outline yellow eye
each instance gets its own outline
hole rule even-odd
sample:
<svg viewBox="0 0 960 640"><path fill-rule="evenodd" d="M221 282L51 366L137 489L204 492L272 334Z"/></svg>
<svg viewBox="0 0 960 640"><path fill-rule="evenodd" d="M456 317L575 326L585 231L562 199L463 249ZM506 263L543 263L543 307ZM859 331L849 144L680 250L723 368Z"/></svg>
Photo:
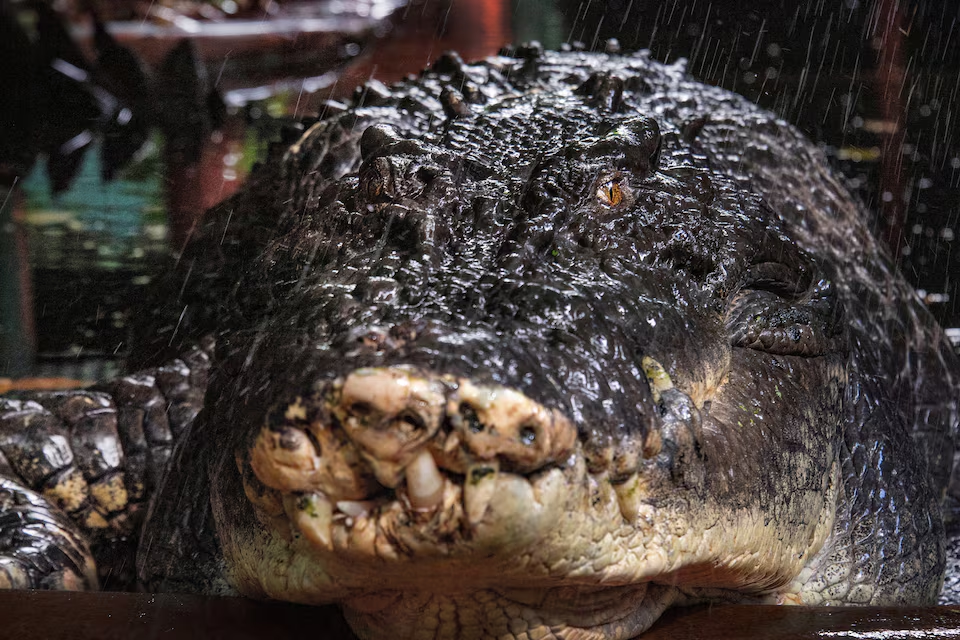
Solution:
<svg viewBox="0 0 960 640"><path fill-rule="evenodd" d="M596 195L599 201L604 205L612 207L621 203L623 199L623 192L618 181L611 180L602 184L598 187Z"/></svg>

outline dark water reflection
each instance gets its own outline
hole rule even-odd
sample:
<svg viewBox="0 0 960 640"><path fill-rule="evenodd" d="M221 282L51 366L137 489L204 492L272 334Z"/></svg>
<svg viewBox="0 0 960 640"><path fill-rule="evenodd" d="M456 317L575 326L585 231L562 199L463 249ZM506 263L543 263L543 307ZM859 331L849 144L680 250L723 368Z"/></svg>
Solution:
<svg viewBox="0 0 960 640"><path fill-rule="evenodd" d="M235 106L256 93L236 93L228 127L208 144L207 158L188 176L161 157L159 139L114 183L102 184L97 177L96 157L90 157L73 189L52 200L41 175L35 173L22 183L23 199L19 214L26 230L33 295L33 331L41 363L93 355L110 359L123 354L126 320L161 263L188 236L193 215L233 190L285 120L316 113L323 99L349 97L355 86L373 77L388 83L420 69L448 49L458 49L465 59L491 55L505 42L538 39L551 48L577 39L594 48L615 36L624 48L649 48L656 58L671 62L683 56L693 76L738 92L796 124L816 140L868 208L876 231L888 242L908 277L927 294L931 309L949 326L960 326L957 281L960 257L953 249L960 215L960 146L957 133L957 95L960 85L960 2L877 0L806 1L756 0L746 10L741 2L615 0L610 2L526 0L452 1L424 0L399 10L390 31L349 66L305 82L294 80L268 100ZM0 357L0 376L31 369L9 351ZM0 296L9 316L13 302ZM180 213L171 222L166 214L172 209ZM9 241L0 251L12 252Z"/></svg>

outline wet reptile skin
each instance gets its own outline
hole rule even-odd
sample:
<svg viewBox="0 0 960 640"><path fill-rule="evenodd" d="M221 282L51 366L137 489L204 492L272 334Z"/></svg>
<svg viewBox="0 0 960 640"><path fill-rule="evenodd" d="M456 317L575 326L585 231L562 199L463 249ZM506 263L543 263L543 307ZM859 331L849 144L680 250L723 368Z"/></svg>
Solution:
<svg viewBox="0 0 960 640"><path fill-rule="evenodd" d="M95 582L79 536L104 519L129 536L117 517L155 488L136 566L147 589L201 591L341 604L356 632L366 638L627 638L643 632L667 606L709 600L800 603L935 603L943 581L945 545L940 505L952 469L958 393L957 363L940 330L866 229L865 215L827 168L821 153L794 128L733 94L697 83L679 66L663 66L642 54L550 53L528 45L473 65L447 54L420 76L390 88L372 81L276 146L243 191L210 212L181 257L140 338L139 378L106 383L87 399L112 419L119 461L111 467L131 497L113 503L92 489L108 472L84 461L78 418L41 393L0 401L0 473L0 531L21 531L2 490L63 506L79 519L75 531L59 514L41 542L0 543L0 583L70 587ZM55 432L73 452L34 472ZM137 471L163 465L178 431L184 431L166 478ZM30 554L74 558L44 571L22 560ZM88 489L67 490L58 478L80 475ZM22 437L39 415L51 425Z"/></svg>

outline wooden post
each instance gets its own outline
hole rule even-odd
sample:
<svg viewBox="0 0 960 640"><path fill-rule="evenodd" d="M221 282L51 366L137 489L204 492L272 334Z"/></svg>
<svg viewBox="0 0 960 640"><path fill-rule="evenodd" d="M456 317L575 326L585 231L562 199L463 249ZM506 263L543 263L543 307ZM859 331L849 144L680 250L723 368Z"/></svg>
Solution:
<svg viewBox="0 0 960 640"><path fill-rule="evenodd" d="M170 232L169 239L171 248L176 252L181 251L192 234L194 227L208 209L234 193L239 187L245 175L241 174L239 168L243 145L245 124L241 114L228 116L223 128L208 135L201 152L199 162L187 164L175 154L164 152L166 201Z"/></svg>
<svg viewBox="0 0 960 640"><path fill-rule="evenodd" d="M878 26L871 43L878 56L874 88L880 106L882 122L886 125L882 131L880 179L878 205L882 222L881 237L889 249L894 261L898 263L905 243L903 233L906 215L905 189L902 150L905 139L905 118L903 101L905 32L903 28L903 9L899 0L882 0L879 7Z"/></svg>
<svg viewBox="0 0 960 640"><path fill-rule="evenodd" d="M329 92L331 98L345 98L350 96L355 88L372 77L386 83L399 81L408 74L417 72L434 61L447 50L456 50L463 59L470 61L496 54L499 49L511 41L511 4L505 0L481 0L476 2L443 2L409 6L394 34L373 46L369 54L361 56L358 61L346 68Z"/></svg>
<svg viewBox="0 0 960 640"><path fill-rule="evenodd" d="M0 186L0 376L20 376L28 373L32 365L36 347L35 327L33 317L31 281L25 230L22 225L22 194L16 179L12 183Z"/></svg>

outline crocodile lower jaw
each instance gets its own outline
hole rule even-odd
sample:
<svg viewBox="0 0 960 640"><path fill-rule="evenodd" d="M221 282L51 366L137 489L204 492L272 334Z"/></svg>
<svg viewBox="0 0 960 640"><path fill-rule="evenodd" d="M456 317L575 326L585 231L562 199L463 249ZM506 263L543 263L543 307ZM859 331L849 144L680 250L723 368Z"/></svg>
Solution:
<svg viewBox="0 0 960 640"><path fill-rule="evenodd" d="M632 638L649 628L666 608L685 599L676 588L648 583L620 587L597 587L575 586L551 588L505 589L487 589L462 593L412 592L391 591L361 597L344 603L345 614L353 630L364 640L392 637L400 637L412 640L432 640L436 638L455 638L459 640L478 640L493 637L514 640L540 638L544 639L621 640Z"/></svg>

